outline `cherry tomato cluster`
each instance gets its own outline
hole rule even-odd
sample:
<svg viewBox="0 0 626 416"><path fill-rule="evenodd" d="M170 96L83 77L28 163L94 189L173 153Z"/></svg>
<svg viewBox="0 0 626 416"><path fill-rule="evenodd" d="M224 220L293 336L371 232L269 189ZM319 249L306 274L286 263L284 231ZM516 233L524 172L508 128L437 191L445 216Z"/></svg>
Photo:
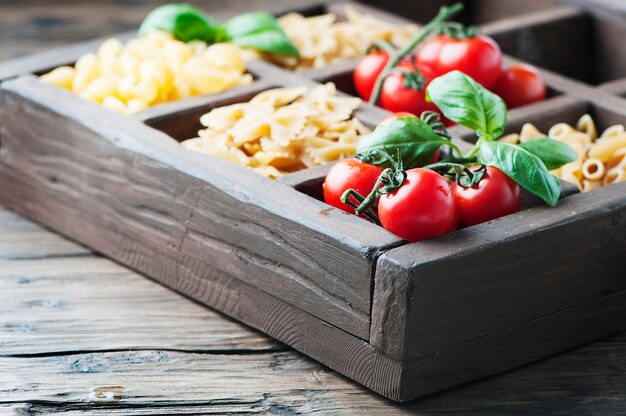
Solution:
<svg viewBox="0 0 626 416"><path fill-rule="evenodd" d="M423 43L414 55L406 55L392 73L385 78L382 84L378 104L392 112L408 112L418 116L425 111L437 111L436 107L433 103L426 101L425 90L432 79L455 70L459 70L503 98L509 108L517 107L545 99L546 95L546 86L540 73L534 68L528 65L514 65L502 71L502 54L498 45L492 38L482 35L460 38L445 34L441 34ZM363 99L370 100L377 79L384 70L389 60L389 53L384 50L376 50L365 56L356 66L353 75L356 90Z"/></svg>
<svg viewBox="0 0 626 416"><path fill-rule="evenodd" d="M462 226L471 226L492 220L519 211L522 203L520 186L496 168L489 166L483 177L476 185L465 187L456 182L450 181L435 171L424 168L415 168L406 171L403 183L394 191L381 195L375 209L381 225L386 229L409 241L415 242L442 235L453 231ZM362 195L367 195L372 192L383 169L356 159L347 159L337 163L328 173L323 186L325 200L328 204L354 214L355 208L343 202L342 197L347 190L352 189L358 191Z"/></svg>
<svg viewBox="0 0 626 416"><path fill-rule="evenodd" d="M459 181L446 178L435 171L425 168L418 168L395 171L353 158L343 160L334 165L326 176L323 188L325 202L330 205L356 215L356 207L363 203L364 198L348 202L345 195L359 195L363 197L377 194L376 190L381 189L382 178L391 174L402 178L400 182L390 189L379 192L378 199L371 212L359 213L361 217L375 221L388 230L409 241L415 242L449 233L463 226L472 226L520 211L522 205L521 188L517 183L495 167L477 165L468 170L475 173L482 170L479 180L469 184L463 184ZM383 123L394 117L404 117L407 113L396 113ZM438 162L440 151L436 155L430 163Z"/></svg>

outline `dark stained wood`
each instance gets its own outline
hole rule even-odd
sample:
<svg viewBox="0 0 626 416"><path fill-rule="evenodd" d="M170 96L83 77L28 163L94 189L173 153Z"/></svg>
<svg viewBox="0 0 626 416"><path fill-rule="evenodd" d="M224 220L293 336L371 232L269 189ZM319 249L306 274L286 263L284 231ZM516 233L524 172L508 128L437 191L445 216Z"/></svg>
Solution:
<svg viewBox="0 0 626 416"><path fill-rule="evenodd" d="M345 94L354 94L350 74L354 61L297 74L286 72L264 62L254 62L248 67L258 80L255 84L214 96L200 97L155 107L135 117L121 117L30 77L3 83L0 114L0 201L196 300L263 331L387 397L402 401L509 369L617 331L624 326L626 283L620 273L624 267L626 197L624 184L565 198L555 210L537 206L515 215L424 243L408 245L386 231L318 202L325 167L290 175L279 181L269 181L239 167L181 149L175 141L196 135L198 116L216 106L244 100L270 86L310 85L333 80ZM0 392L15 394L10 411L37 413L58 400L76 404L70 411L85 411L83 404L121 395L129 406L149 407L159 395L154 389L164 385L160 377L146 379L147 393L128 382L93 387L86 400L76 381L94 384L91 374L119 373L116 366L173 364L164 379L181 380L175 395L188 388L191 403L207 410L212 403L223 405L211 412L240 411L245 403L267 412L297 413L315 396L344 393L344 385L316 381L300 386L310 392L296 405L266 406L268 400L292 390L280 367L296 369L297 377L305 377L315 365L301 365L285 347L256 334L233 345L230 336L241 328L230 321L212 332L211 347L201 346L202 320L188 323L191 335L177 343L160 343L151 337L139 339L131 348L151 350L129 353L113 344L127 339L124 333L81 341L61 359L61 340L52 335L61 328L52 326L29 338L44 326L43 313L75 321L76 332L64 335L71 339L86 330L64 302L41 298L19 303L7 292L6 304L34 320L0 317L0 324L10 331L30 334L20 342L7 335L3 362L20 372L39 365L51 374L70 363L75 376L66 392L53 376L38 385L11 379ZM614 22L596 30L606 17L569 7L544 8L554 2L508 0L494 8L474 1L464 18L484 22L521 10L533 12L485 26L502 43L503 50L592 84L622 76L621 53L612 60L611 50L619 46L624 27ZM590 112L602 126L625 120L625 99L544 70L553 99L510 112L509 131L530 120L542 128L559 121L573 121L584 112ZM0 279L8 279L15 285L30 285L28 274L14 280L19 269L32 274L33 280L55 274L45 268L77 268L68 278L79 279L95 273L109 281L132 279L133 274L102 259L83 264L89 253L66 241L65 248L42 251L58 258L43 265L35 262L18 246L8 260L0 257ZM103 286L95 286L85 294L81 308L102 317L109 303L138 302L137 308L149 318L160 312L157 304L143 305L129 292L96 299ZM2 65L0 79L72 61L84 45L73 50ZM356 115L372 127L389 114L364 103ZM295 7L308 14L336 10L336 6L305 2ZM218 363L236 369L229 376L211 371ZM49 343L53 356L43 350L29 349L39 340ZM31 293L61 297L60 287ZM170 335L187 328L188 324L161 328ZM130 366L130 377L140 377L147 369ZM471 141L464 128L454 128L454 135ZM291 2L272 4L283 11L295 8ZM594 60L583 62L581 52L596 54ZM246 349L250 354L232 357L230 351ZM20 407L19 402L30 402L42 408ZM355 403L343 396L339 408ZM579 49L567 51L562 45L571 42ZM197 374L181 376L182 369L193 369ZM281 374L263 379L267 369ZM380 410L381 398L375 404L367 410ZM6 16L21 15L10 7ZM402 24L407 20L397 16L390 19ZM243 381L253 368L258 372ZM267 379L277 383L266 388Z"/></svg>
<svg viewBox="0 0 626 416"><path fill-rule="evenodd" d="M616 19L606 13L597 13L569 6L562 6L532 14L504 20L485 26L483 31L495 39L505 53L525 61L556 72L594 85L624 77L626 73L626 54L620 44L626 33L626 21L624 17Z"/></svg>
<svg viewBox="0 0 626 416"><path fill-rule="evenodd" d="M44 298L51 306L62 294L67 301L64 308L75 308L75 316L82 316L87 325L76 327L83 337L70 344L50 343L50 351L30 332L15 331L0 325L3 341L0 345L0 389L10 389L0 400L0 413L23 415L146 415L150 414L187 415L226 413L249 414L277 412L339 414L438 414L451 412L476 415L527 414L553 414L568 409L567 414L612 414L626 402L624 368L626 357L623 335L530 365L520 370L471 384L403 405L393 404L298 354L260 349L249 349L244 339L257 336L254 332L241 327L228 338L213 337L210 329L236 325L206 309L182 300L179 296L106 260L83 256L79 258L53 259L42 258L30 261L26 275L33 280L14 291L15 280L10 273L0 276L0 293L9 292L14 294L13 304L45 305ZM74 325L69 325L57 315L69 316L59 308L49 308L35 321L39 331L58 323L53 335L61 340L65 334L72 339ZM0 232L9 242L13 236L18 242L23 236L14 229L39 228L0 209ZM87 348L104 334L116 337L116 350L69 350L73 347ZM252 381L271 373L272 391L262 384L257 387L258 401L248 387L239 393L241 385L252 376ZM117 314L108 319L90 319L98 305L104 306L114 301ZM168 313L172 328L178 325L177 339L162 330L163 320L156 319L159 311ZM101 302L93 298L94 305L80 299L79 292L97 295L94 285L99 286L99 281L108 286L98 292L106 296ZM223 385L217 390L206 387L199 368L219 379ZM18 344L36 354L5 354L4 345ZM118 301L107 298L106 291L113 293L127 292L133 302ZM120 401L95 404L94 399L104 400L107 392L120 393ZM49 245L45 238L31 245L34 252L40 252ZM126 351L145 344L146 336L155 348L136 352ZM206 329L192 325L188 334L184 329L189 325L188 316L193 320L205 322ZM77 275L74 261L86 261L87 268ZM232 400L215 400L230 387ZM105 282L100 273L102 269L120 272L108 274ZM197 350L202 331L206 331L205 343ZM66 366L63 378L57 375L60 366ZM158 400L143 400L141 396L153 397L159 393ZM137 323L137 316L146 317L142 326ZM220 348L229 348L229 355L221 355ZM48 240L55 238L61 245L62 238L49 234ZM39 270L55 270L42 276ZM67 285L70 292L63 295L62 288ZM17 269L22 260L12 260ZM0 251L0 257L7 258L5 251ZM53 387L48 379L57 382ZM89 265L93 259L97 267ZM81 371L90 368L97 371Z"/></svg>
<svg viewBox="0 0 626 416"><path fill-rule="evenodd" d="M626 250L626 184L618 184L583 194L572 195L560 201L556 208L536 207L483 224L461 230L440 238L391 250L382 255L377 268L373 303L371 344L397 359L409 360L437 352L453 344L460 344L475 338L518 325L626 289L625 260L620 254ZM555 324L554 332L561 329Z"/></svg>
<svg viewBox="0 0 626 416"><path fill-rule="evenodd" d="M247 170L211 157L186 151L170 138L131 119L112 113L35 79L25 78L3 84L3 119L14 118L16 113L29 114L27 121L2 124L2 170L13 177L20 171L38 189L72 205L80 204L93 229L67 224L63 232L110 256L156 277L170 281L198 276L212 277L214 268L268 291L364 339L368 339L371 273L377 252L391 245L397 245L400 239L380 228L326 206L278 182L273 182ZM135 246L146 232L152 234L146 259L134 255ZM71 219L60 206L57 211L46 214L46 223L53 218ZM2 197L22 206L10 191ZM37 166L37 172L24 172L19 166ZM158 253L162 264L154 264L147 259ZM68 117L68 123L58 124L58 116ZM122 125L119 134L109 128ZM294 215L291 208L296 206L301 215ZM54 104L59 98L64 104Z"/></svg>

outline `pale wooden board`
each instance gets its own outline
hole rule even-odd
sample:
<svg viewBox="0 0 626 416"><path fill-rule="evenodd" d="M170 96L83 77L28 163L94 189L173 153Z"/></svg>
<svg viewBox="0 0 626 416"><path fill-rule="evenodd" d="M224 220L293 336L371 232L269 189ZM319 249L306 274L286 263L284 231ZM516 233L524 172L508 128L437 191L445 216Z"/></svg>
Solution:
<svg viewBox="0 0 626 416"><path fill-rule="evenodd" d="M25 355L89 351L137 349L157 349L197 351L287 350L286 346L179 295L107 259L97 257L60 258L56 259L12 261L0 260L0 355Z"/></svg>
<svg viewBox="0 0 626 416"><path fill-rule="evenodd" d="M87 248L72 242L58 235L51 233L45 228L37 225L8 211L0 210L0 221L4 232L0 233L0 260L5 259L27 259L47 257L66 257L90 255L91 253Z"/></svg>

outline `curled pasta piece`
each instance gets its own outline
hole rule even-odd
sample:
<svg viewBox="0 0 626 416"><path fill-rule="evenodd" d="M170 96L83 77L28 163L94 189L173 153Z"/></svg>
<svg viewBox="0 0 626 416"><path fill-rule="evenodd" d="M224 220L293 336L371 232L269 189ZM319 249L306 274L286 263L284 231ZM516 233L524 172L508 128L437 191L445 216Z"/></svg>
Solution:
<svg viewBox="0 0 626 416"><path fill-rule="evenodd" d="M591 158L586 160L582 164L582 173L585 179L593 181L599 180L603 177L605 173L605 169L604 165L600 160Z"/></svg>
<svg viewBox="0 0 626 416"><path fill-rule="evenodd" d="M603 137L595 142L594 146L590 148L588 154L590 158L596 158L600 160L604 163L609 162L616 151L621 148L626 147L626 134L625 134Z"/></svg>
<svg viewBox="0 0 626 416"><path fill-rule="evenodd" d="M519 141L523 143L527 141L531 140L545 136L545 134L541 133L533 124L529 123L525 123L523 126L519 135Z"/></svg>
<svg viewBox="0 0 626 416"><path fill-rule="evenodd" d="M623 125L614 125L608 128L602 133L601 138L619 136L623 134L625 130Z"/></svg>
<svg viewBox="0 0 626 416"><path fill-rule="evenodd" d="M566 123L558 123L550 128L548 132L548 136L558 140L562 140L576 131L573 127Z"/></svg>
<svg viewBox="0 0 626 416"><path fill-rule="evenodd" d="M593 143L597 138L597 129L595 123L593 119L589 114L584 114L578 121L576 127L577 130L588 135Z"/></svg>
<svg viewBox="0 0 626 416"><path fill-rule="evenodd" d="M599 187L603 186L602 181L600 180L592 180L594 181L588 180L583 180L582 183L582 192L588 192Z"/></svg>
<svg viewBox="0 0 626 416"><path fill-rule="evenodd" d="M608 171L603 181L605 185L622 182L626 180L626 173L624 169L618 168L613 168Z"/></svg>
<svg viewBox="0 0 626 416"><path fill-rule="evenodd" d="M610 169L616 167L621 167L622 169L626 168L626 147L623 147L614 152L610 160L607 164L607 167Z"/></svg>

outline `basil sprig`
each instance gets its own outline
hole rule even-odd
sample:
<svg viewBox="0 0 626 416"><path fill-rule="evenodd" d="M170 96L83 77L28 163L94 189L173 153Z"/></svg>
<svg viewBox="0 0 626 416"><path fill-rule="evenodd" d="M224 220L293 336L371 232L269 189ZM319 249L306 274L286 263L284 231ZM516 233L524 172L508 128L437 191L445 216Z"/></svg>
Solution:
<svg viewBox="0 0 626 416"><path fill-rule="evenodd" d="M242 14L229 20L225 25L221 25L210 17L192 5L184 3L170 3L159 7L150 12L139 28L139 35L144 36L152 30L156 29L170 33L183 42L199 40L209 43L228 41L243 47L251 48L264 52L296 58L300 56L298 50L286 35L274 16L266 12L254 12Z"/></svg>
<svg viewBox="0 0 626 416"><path fill-rule="evenodd" d="M561 193L559 179L548 171L575 160L577 156L575 150L568 145L546 137L530 141L518 146L496 141L504 132L507 114L507 109L503 100L483 87L468 76L458 71L453 71L432 81L427 88L427 99L434 102L447 118L475 131L478 137L477 144L467 156L474 156L479 152L479 162L496 167L514 180L525 189L542 199L550 206L555 206Z"/></svg>
<svg viewBox="0 0 626 416"><path fill-rule="evenodd" d="M427 100L434 102L447 118L473 130L481 137L496 138L503 134L507 118L507 110L506 105L500 97L484 88L470 77L459 71L453 71L445 75L434 79L427 88Z"/></svg>
<svg viewBox="0 0 626 416"><path fill-rule="evenodd" d="M571 146L566 143L546 137L541 137L519 144L520 147L540 158L546 166L548 170L553 170L573 161L577 160L578 156L576 151Z"/></svg>
<svg viewBox="0 0 626 416"><path fill-rule="evenodd" d="M217 22L192 5L184 3L171 3L160 6L149 13L142 23L139 29L139 35L144 36L152 30L156 29L170 33L183 42L188 42L194 40L200 40L208 42L220 42L223 31Z"/></svg>
<svg viewBox="0 0 626 416"><path fill-rule="evenodd" d="M225 24L226 35L231 42L241 46L255 49L261 51L296 58L300 56L298 50L288 38L274 16L266 12L258 11L260 12L251 12L234 17Z"/></svg>
<svg viewBox="0 0 626 416"><path fill-rule="evenodd" d="M357 145L357 154L361 160L386 167L394 167L395 158L399 157L405 169L409 169L426 165L432 158L440 146L449 142L437 134L425 121L415 117L399 117L381 124L371 133L362 137Z"/></svg>
<svg viewBox="0 0 626 416"><path fill-rule="evenodd" d="M494 166L513 179L521 186L530 192L538 196L542 199L550 206L555 206L558 201L561 192L560 183L557 177L550 173L540 158L519 146L509 144L495 141L486 141L481 144L480 149L479 161L484 164Z"/></svg>

